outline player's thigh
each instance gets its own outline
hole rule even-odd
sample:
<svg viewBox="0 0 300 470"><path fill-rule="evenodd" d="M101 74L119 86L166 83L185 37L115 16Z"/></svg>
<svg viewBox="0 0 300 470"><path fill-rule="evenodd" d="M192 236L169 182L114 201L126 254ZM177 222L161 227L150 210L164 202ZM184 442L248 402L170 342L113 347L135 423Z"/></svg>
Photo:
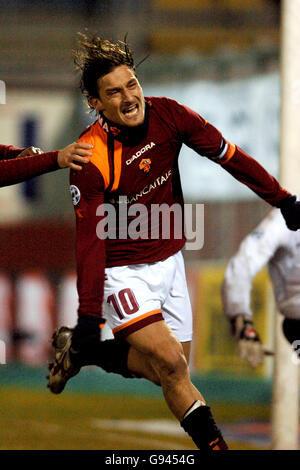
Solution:
<svg viewBox="0 0 300 470"><path fill-rule="evenodd" d="M144 354L151 362L154 367L168 367L173 368L186 363L182 346L181 344L168 326L164 320L163 320L150 324L130 334L126 338L130 345L142 354Z"/></svg>
<svg viewBox="0 0 300 470"><path fill-rule="evenodd" d="M151 358L143 352L139 351L134 347L130 347L128 355L128 359L127 366L128 364L128 369L138 377L142 377L147 379L158 385L160 385L159 377L152 363ZM191 342L186 342L182 344L181 342L183 350L187 363L189 362Z"/></svg>
<svg viewBox="0 0 300 470"><path fill-rule="evenodd" d="M159 376L153 366L151 359L144 353L139 351L134 347L129 348L128 356L127 365L130 372L133 373L135 377L140 378L144 378L149 380L157 385L161 385Z"/></svg>

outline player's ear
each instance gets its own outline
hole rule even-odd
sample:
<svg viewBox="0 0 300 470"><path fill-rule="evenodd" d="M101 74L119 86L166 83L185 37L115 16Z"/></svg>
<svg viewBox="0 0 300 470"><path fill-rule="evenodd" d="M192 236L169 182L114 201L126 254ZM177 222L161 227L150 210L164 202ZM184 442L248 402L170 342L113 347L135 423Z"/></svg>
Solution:
<svg viewBox="0 0 300 470"><path fill-rule="evenodd" d="M97 111L101 111L103 110L103 106L101 100L99 98L89 97L88 101L89 101L90 106L93 108Z"/></svg>

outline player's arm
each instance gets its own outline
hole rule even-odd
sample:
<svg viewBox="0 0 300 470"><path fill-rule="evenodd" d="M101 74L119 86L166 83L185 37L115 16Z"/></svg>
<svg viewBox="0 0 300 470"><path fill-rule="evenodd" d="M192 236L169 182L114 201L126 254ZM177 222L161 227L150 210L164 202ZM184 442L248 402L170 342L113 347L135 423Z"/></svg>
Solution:
<svg viewBox="0 0 300 470"><path fill-rule="evenodd" d="M29 156L37 155L38 154L42 154L43 152L40 148L32 146L25 148L23 148L11 146L0 145L0 160L4 160L16 158L21 158Z"/></svg>
<svg viewBox="0 0 300 470"><path fill-rule="evenodd" d="M103 180L99 171L92 163L85 165L81 172L77 172L71 171L70 180L71 190L76 218L76 252L77 274L77 288L79 300L78 317L78 322L75 328L72 341L72 346L74 350L80 350L84 345L88 337L94 337L99 334L99 326L103 324L102 313L102 308L104 284L105 254L105 243L103 238L97 236L97 226L101 219L96 213L99 206L104 203L104 185Z"/></svg>
<svg viewBox="0 0 300 470"><path fill-rule="evenodd" d="M91 156L91 147L89 144L81 143L72 143L63 149L58 151L44 153L32 154L18 159L19 151L16 158L0 161L0 187L8 186L19 183L42 174L54 171L60 168L69 168L80 171L82 168L81 164L89 162L88 156Z"/></svg>
<svg viewBox="0 0 300 470"><path fill-rule="evenodd" d="M171 101L170 104L173 113L175 124L183 139L184 143L195 150L198 153L209 158L219 164L236 179L247 186L261 198L271 205L280 209L289 230L296 230L300 228L300 201L296 201L296 197L282 187L276 179L271 175L267 171L262 165L240 148L225 140L219 130L209 123L195 112L188 108Z"/></svg>
<svg viewBox="0 0 300 470"><path fill-rule="evenodd" d="M275 178L266 171L264 167L240 148L227 142L223 138L223 145L225 145L224 156L215 161L221 164L225 170L231 174L236 179L247 186L261 198L274 207L280 208L281 213L289 229L295 231L300 228L300 203L295 196L283 188Z"/></svg>
<svg viewBox="0 0 300 470"><path fill-rule="evenodd" d="M289 232L278 210L274 209L242 242L236 254L230 259L226 268L222 288L222 302L224 312L231 324L231 331L238 344L238 352L240 357L246 360L254 367L262 363L265 350L255 329L253 322L253 316L251 308L251 292L253 279L258 272L266 265L280 247L284 244Z"/></svg>
<svg viewBox="0 0 300 470"><path fill-rule="evenodd" d="M252 318L252 312L250 306L250 296L253 279L256 275L269 261L274 255L278 248L284 244L284 241L288 234L288 230L286 227L278 209L273 209L253 231L244 238L235 254L230 259L226 267L222 292L223 305L225 315L230 319L234 318L238 313L243 313Z"/></svg>
<svg viewBox="0 0 300 470"><path fill-rule="evenodd" d="M18 147L17 147L10 145L0 145L0 160L7 160L13 158L17 158L18 155L24 150L26 149Z"/></svg>

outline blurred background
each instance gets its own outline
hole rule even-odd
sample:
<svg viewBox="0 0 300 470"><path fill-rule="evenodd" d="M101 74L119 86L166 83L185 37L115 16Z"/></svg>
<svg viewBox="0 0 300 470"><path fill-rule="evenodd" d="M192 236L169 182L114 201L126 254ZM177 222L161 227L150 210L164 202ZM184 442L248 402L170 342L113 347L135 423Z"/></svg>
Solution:
<svg viewBox="0 0 300 470"><path fill-rule="evenodd" d="M265 166L274 176L278 176L279 150L280 81L279 70L280 0L70 0L12 0L8 2L0 0L0 79L6 84L6 104L0 104L0 143L26 147L32 145L41 147L45 151L62 148L77 139L80 133L96 117L88 112L78 87L79 77L74 69L72 51L76 46L78 32L96 33L113 40L126 38L135 52L136 64L149 54L137 71L146 96L169 96L192 108L221 130L227 139L243 148ZM68 184L68 170L61 170L0 191L0 339L6 344L5 363L0 366L0 383L34 385L39 379L40 368L44 368L50 353L49 338L57 325L75 323L77 303L74 250L74 219ZM204 245L200 251L185 251L187 275L194 312L195 332L191 368L195 380L203 392L216 402L249 403L268 407L271 395L272 358L266 359L265 364L254 371L239 360L221 307L220 290L226 263L244 237L270 209L267 205L215 164L184 147L179 161L186 203L204 203ZM253 291L253 306L257 327L263 340L272 347L274 304L267 273L263 270L255 280ZM121 378L117 384L105 373L106 390L125 393L132 382ZM98 390L98 382L90 374L82 384L79 377L74 379L74 390ZM150 395L158 392L150 387Z"/></svg>

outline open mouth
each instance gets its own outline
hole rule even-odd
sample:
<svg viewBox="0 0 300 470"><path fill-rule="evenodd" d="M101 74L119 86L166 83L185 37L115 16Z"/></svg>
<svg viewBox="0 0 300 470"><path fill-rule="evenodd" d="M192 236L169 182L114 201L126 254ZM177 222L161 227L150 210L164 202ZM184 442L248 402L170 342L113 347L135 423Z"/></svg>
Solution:
<svg viewBox="0 0 300 470"><path fill-rule="evenodd" d="M135 105L132 105L123 110L122 113L127 117L131 117L135 116L138 112L139 108L137 104L133 104Z"/></svg>

